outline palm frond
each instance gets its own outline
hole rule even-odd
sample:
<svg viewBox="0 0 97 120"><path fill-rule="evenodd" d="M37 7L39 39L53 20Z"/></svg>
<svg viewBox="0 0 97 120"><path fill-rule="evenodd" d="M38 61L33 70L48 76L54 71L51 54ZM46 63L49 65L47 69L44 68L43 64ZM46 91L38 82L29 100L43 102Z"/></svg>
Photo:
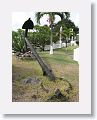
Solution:
<svg viewBox="0 0 97 120"><path fill-rule="evenodd" d="M69 19L70 17L70 12L64 12L66 16L66 19Z"/></svg>
<svg viewBox="0 0 97 120"><path fill-rule="evenodd" d="M41 16L40 18L41 12L36 12L35 14L36 22L40 24L40 20Z"/></svg>
<svg viewBox="0 0 97 120"><path fill-rule="evenodd" d="M39 25L40 23L40 19L46 14L48 14L48 12L37 12L35 13L36 21Z"/></svg>
<svg viewBox="0 0 97 120"><path fill-rule="evenodd" d="M68 12L36 12L35 16L36 18L37 24L38 22L40 25L40 21L41 17L42 17L47 14L49 15L49 18L53 24L54 20L55 22L55 15L56 15L60 16L61 20L65 19L69 19L70 15L70 13Z"/></svg>

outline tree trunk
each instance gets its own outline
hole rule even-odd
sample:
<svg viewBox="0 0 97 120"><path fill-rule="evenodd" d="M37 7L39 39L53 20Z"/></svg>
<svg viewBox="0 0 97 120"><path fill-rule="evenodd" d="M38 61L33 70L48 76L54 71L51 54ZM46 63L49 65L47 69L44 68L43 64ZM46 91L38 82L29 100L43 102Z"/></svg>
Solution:
<svg viewBox="0 0 97 120"><path fill-rule="evenodd" d="M53 54L53 43L52 41L53 37L53 33L52 35L53 29L51 24L51 33L50 46L50 54Z"/></svg>
<svg viewBox="0 0 97 120"><path fill-rule="evenodd" d="M68 43L66 39L66 49L68 47L67 44Z"/></svg>

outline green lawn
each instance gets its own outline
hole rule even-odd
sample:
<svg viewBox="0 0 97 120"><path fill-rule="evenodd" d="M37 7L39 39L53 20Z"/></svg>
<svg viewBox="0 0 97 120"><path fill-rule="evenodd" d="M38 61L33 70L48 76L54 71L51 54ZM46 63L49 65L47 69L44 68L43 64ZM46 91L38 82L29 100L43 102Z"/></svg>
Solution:
<svg viewBox="0 0 97 120"><path fill-rule="evenodd" d="M68 101L78 101L79 93L79 66L77 62L72 59L73 55L73 49L76 47L67 47L69 48L65 48L54 50L54 54L52 55L49 54L49 51L41 52L39 52L39 54L42 58L45 63L46 64L51 68L54 74L58 79L55 80L57 81L51 81L46 77L42 75L42 71L37 61L29 59L19 60L14 56L13 57L12 65L13 71L12 69L13 79L13 91L12 89L13 97L13 101L26 102L41 101L39 102L47 101L47 99L55 93L56 89L60 89L60 90L64 96L69 96L68 99ZM33 84L26 85L22 84L21 81L29 76L31 77L35 77L35 76L39 78L40 82L39 84L31 85ZM72 91L71 89L69 93L67 93L66 90L69 89L70 85L72 86ZM45 88L46 89L48 90L48 94L41 86L41 82ZM33 98L33 96L35 97L36 95L36 99ZM64 78L60 80L59 78ZM56 103L56 100L55 101Z"/></svg>

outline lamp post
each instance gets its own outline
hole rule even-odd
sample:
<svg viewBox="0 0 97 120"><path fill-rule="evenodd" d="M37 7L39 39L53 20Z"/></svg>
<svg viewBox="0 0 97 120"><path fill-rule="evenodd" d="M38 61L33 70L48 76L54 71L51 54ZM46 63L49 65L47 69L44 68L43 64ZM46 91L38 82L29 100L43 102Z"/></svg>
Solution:
<svg viewBox="0 0 97 120"><path fill-rule="evenodd" d="M28 29L33 29L34 27L34 25L30 18L26 21L25 22L22 27L22 29L25 29L25 36L27 39ZM27 50L27 42L25 40L25 53Z"/></svg>
<svg viewBox="0 0 97 120"><path fill-rule="evenodd" d="M25 39L25 42L29 47L32 53L31 56L34 55L40 66L42 68L43 74L44 75L48 76L51 80L55 80L55 78L54 74L53 74L51 69L48 68L48 67L43 61L39 55L36 51L33 45L32 46L27 38L28 29L33 29L34 27L33 21L30 20L30 18L23 24L22 29L25 29L25 37L24 35Z"/></svg>

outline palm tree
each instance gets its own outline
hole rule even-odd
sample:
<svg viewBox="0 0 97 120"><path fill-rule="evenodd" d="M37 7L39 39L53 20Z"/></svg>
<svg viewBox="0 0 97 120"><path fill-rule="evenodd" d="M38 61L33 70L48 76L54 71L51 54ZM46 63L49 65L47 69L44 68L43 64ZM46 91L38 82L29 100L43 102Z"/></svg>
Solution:
<svg viewBox="0 0 97 120"><path fill-rule="evenodd" d="M40 19L45 15L49 15L49 19L48 20L50 29L51 27L51 32L50 45L50 54L53 54L53 27L55 19L55 15L56 15L60 16L61 20L65 19L69 19L70 15L70 13L68 12L38 12L35 14L37 23L40 24Z"/></svg>
<svg viewBox="0 0 97 120"><path fill-rule="evenodd" d="M65 38L66 46L67 48L68 38L69 40L71 36L72 38L74 33L72 28L70 28L64 27L62 32L62 36Z"/></svg>

